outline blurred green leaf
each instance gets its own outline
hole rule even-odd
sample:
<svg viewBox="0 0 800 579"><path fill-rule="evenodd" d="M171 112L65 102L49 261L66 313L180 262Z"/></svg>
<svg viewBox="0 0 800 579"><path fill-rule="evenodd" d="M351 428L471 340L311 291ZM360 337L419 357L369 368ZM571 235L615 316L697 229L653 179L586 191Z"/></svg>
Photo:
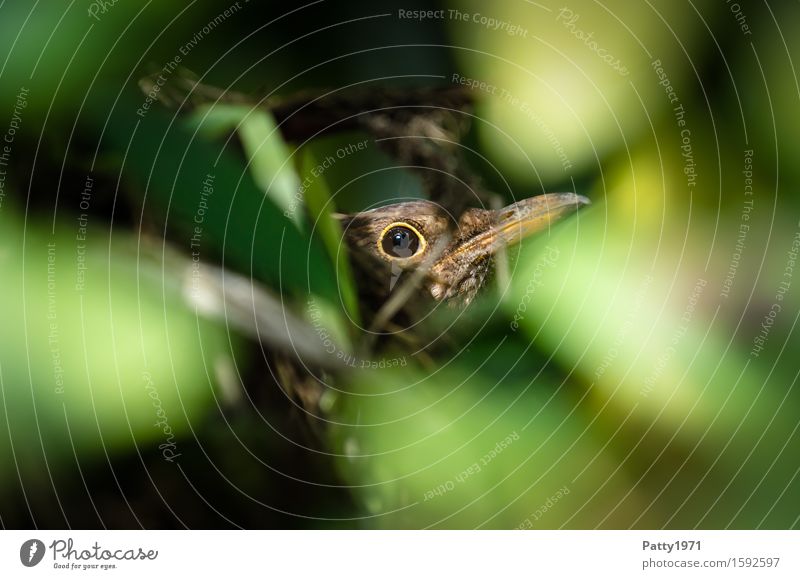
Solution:
<svg viewBox="0 0 800 579"><path fill-rule="evenodd" d="M226 267L251 275L277 289L299 297L313 293L333 303L338 301L334 270L319 240L310 238L307 233L301 232L277 205L257 187L239 156L225 145L195 134L180 123L170 125L168 116L158 110L151 110L146 119L139 121L133 141L128 145L130 129L125 118L113 123L114 130L111 135L117 150L127 150L124 172L137 185L131 191L144 205L144 212L188 254L198 253L203 261L221 260ZM204 183L210 174L213 178L213 194L204 194ZM198 247L192 247L197 224L202 228Z"/></svg>
<svg viewBox="0 0 800 579"><path fill-rule="evenodd" d="M333 213L334 208L324 176L320 174L316 176L312 173L317 165L316 159L310 150L305 150L302 155L301 174L305 176L304 187L304 196L309 213L315 229L319 234L332 262L335 264L338 286L342 302L350 318L358 325L360 318L357 295L350 265L347 254L347 248L342 246L343 232L338 221L334 218Z"/></svg>
<svg viewBox="0 0 800 579"><path fill-rule="evenodd" d="M471 372L486 359L473 356L462 360L459 368L451 367L429 375L417 369L392 367L393 360L385 361L388 367L355 376L350 392L341 396L336 418L345 424L333 429L340 469L365 511L368 525L381 528L547 528L562 524L572 529L599 524L597 510L586 506L593 500L607 504L618 504L631 484L623 473L616 473L614 460L587 431L583 418L570 399L553 395L556 386L547 375L532 375L526 380L506 379L503 375ZM614 526L636 514L635 505L625 506L607 525ZM597 493L597 481L614 479L616 483ZM504 358L503 347L487 356Z"/></svg>
<svg viewBox="0 0 800 579"><path fill-rule="evenodd" d="M44 465L57 469L60 465L144 447L159 446L170 457L181 453L181 439L204 421L220 393L216 388L219 368L230 364L231 356L239 350L240 340L227 334L223 326L198 319L184 298L184 283L191 276L190 261L184 261L185 269L165 268L159 253L140 248L136 238L117 230L109 241L110 231L99 221L87 220L87 240L76 239L77 226L63 224L51 236L48 225L28 220L23 241L22 230L4 207L0 243L5 250L0 257L0 273L9 286L0 308L5 331L20 338L0 343L0 381L4 411L0 415L0 430L12 433L10 439L1 436L0 468L5 472L41 473Z"/></svg>
<svg viewBox="0 0 800 579"><path fill-rule="evenodd" d="M709 247L712 231L663 231L666 239L681 240L664 246L656 236L636 235L636 244L631 242L637 223L617 219L613 228L606 227L607 208L597 204L557 227L549 238L540 238L523 246L510 298L505 303L509 315L521 316L518 326L582 382L574 396L586 395L593 408L586 418L606 428L610 451L627 458L622 465L653 498L649 508L671 513L657 524L682 527L697 523L700 511L704 527L729 524L735 515L744 527L756 525L774 502L784 500L781 484L760 489L757 500L750 495L760 488L766 474L788 482L795 473L796 465L776 462L776 451L760 452L756 449L784 449L796 456L800 443L795 434L797 394L748 352L758 327L742 325L743 338L730 336L728 324L714 323L722 284L705 271L695 248ZM796 298L785 299L782 307L797 310ZM613 436L623 419L627 426L619 436ZM740 282L750 275L742 270ZM718 500L723 488L726 500Z"/></svg>
<svg viewBox="0 0 800 579"><path fill-rule="evenodd" d="M291 161L291 152L284 142L271 114L263 109L241 105L234 105L223 103L215 103L200 106L189 119L190 124L204 133L217 136L227 130L235 129L241 138L255 182L298 227L302 221L302 211L297 205L300 183Z"/></svg>
<svg viewBox="0 0 800 579"><path fill-rule="evenodd" d="M448 25L456 41L477 50L456 51L465 82L473 79L484 87L473 89L479 104L479 117L486 120L476 126L483 149L506 177L536 188L552 183L569 182L569 177L587 170L596 170L598 159L628 148L631 141L645 135L653 116L671 115L672 106L651 64L659 60L687 105L695 86L686 50L698 59L710 46L701 42L707 30L693 12L677 4L663 5L657 11L647 4L613 0L601 3L590 0L576 0L565 6L544 7L524 1L494 5L492 15L500 23L511 25L514 33L487 35L470 20L450 19ZM449 0L449 5L470 14L481 14L485 3L475 0ZM702 0L696 8L710 14L710 1ZM647 38L647 46L644 50L640 38ZM635 23L635 34L626 23Z"/></svg>

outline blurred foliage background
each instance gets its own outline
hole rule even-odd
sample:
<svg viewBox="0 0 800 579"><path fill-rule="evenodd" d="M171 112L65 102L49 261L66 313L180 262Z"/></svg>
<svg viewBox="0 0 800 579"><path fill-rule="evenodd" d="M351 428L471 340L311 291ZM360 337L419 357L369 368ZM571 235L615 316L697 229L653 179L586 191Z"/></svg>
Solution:
<svg viewBox="0 0 800 579"><path fill-rule="evenodd" d="M797 74L799 3L573 1L567 6L543 0L351 3L323 1L293 7L242 2L3 3L0 7L0 172L0 267L6 295L0 303L0 523L5 527L596 528L793 528L800 526L800 455L797 339L800 219L798 146L800 90ZM395 199L426 196L418 177L397 163L364 134L350 133L285 144L268 114L245 107L201 107L190 113L149 101L138 81L153 73L171 77L173 64L192 70L206 84L262 98L321 88L471 84L477 103L464 147L467 162L506 202L550 191L574 191L591 197L593 206L512 252L510 285L496 284L463 315L446 319L449 353L430 358L397 348L339 375L323 401L327 416L309 419L276 384L264 336L290 326L308 357L321 349L317 314L344 352L355 342L353 280L339 251L330 213L356 211ZM232 311L209 284L223 270L230 285L253 278L281 308L259 333L245 330L255 311ZM303 196L296 192L317 163L334 158ZM341 156L338 150L367 139L365 150Z"/></svg>

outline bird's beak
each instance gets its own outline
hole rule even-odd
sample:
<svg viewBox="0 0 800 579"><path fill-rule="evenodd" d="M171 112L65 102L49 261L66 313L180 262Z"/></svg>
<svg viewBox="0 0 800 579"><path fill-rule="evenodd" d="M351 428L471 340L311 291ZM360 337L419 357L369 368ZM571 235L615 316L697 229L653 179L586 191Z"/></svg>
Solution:
<svg viewBox="0 0 800 579"><path fill-rule="evenodd" d="M473 237L458 248L458 253L473 254L479 253L492 254L504 247L515 244L531 235L547 229L551 224L572 213L582 206L590 204L590 199L573 193L551 193L537 196L519 201L496 211L494 223L484 231Z"/></svg>
<svg viewBox="0 0 800 579"><path fill-rule="evenodd" d="M590 204L590 200L583 196L572 193L555 193L541 195L519 201L497 211L497 219L495 225L488 230L501 245L511 245L519 242L529 236L547 229L551 224L572 213L582 206Z"/></svg>

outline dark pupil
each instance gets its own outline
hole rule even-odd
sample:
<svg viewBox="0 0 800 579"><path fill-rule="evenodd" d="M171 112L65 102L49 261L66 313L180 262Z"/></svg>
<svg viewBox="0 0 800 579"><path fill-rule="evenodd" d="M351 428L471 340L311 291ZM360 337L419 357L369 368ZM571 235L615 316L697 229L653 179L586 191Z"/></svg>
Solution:
<svg viewBox="0 0 800 579"><path fill-rule="evenodd" d="M387 232L382 241L382 246L385 252L389 255L397 257L411 257L416 253L419 247L419 240L416 234L406 227L394 227Z"/></svg>

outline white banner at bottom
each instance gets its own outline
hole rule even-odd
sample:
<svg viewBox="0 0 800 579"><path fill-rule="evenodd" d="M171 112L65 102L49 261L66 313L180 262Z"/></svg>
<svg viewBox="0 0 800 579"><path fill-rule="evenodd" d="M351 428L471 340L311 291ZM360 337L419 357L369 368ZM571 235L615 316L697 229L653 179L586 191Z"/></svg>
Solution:
<svg viewBox="0 0 800 579"><path fill-rule="evenodd" d="M0 533L0 577L106 577L118 579L129 577L165 577L183 574L242 576L351 578L414 577L558 577L583 573L604 577L764 577L769 578L800 577L800 531L4 531Z"/></svg>

